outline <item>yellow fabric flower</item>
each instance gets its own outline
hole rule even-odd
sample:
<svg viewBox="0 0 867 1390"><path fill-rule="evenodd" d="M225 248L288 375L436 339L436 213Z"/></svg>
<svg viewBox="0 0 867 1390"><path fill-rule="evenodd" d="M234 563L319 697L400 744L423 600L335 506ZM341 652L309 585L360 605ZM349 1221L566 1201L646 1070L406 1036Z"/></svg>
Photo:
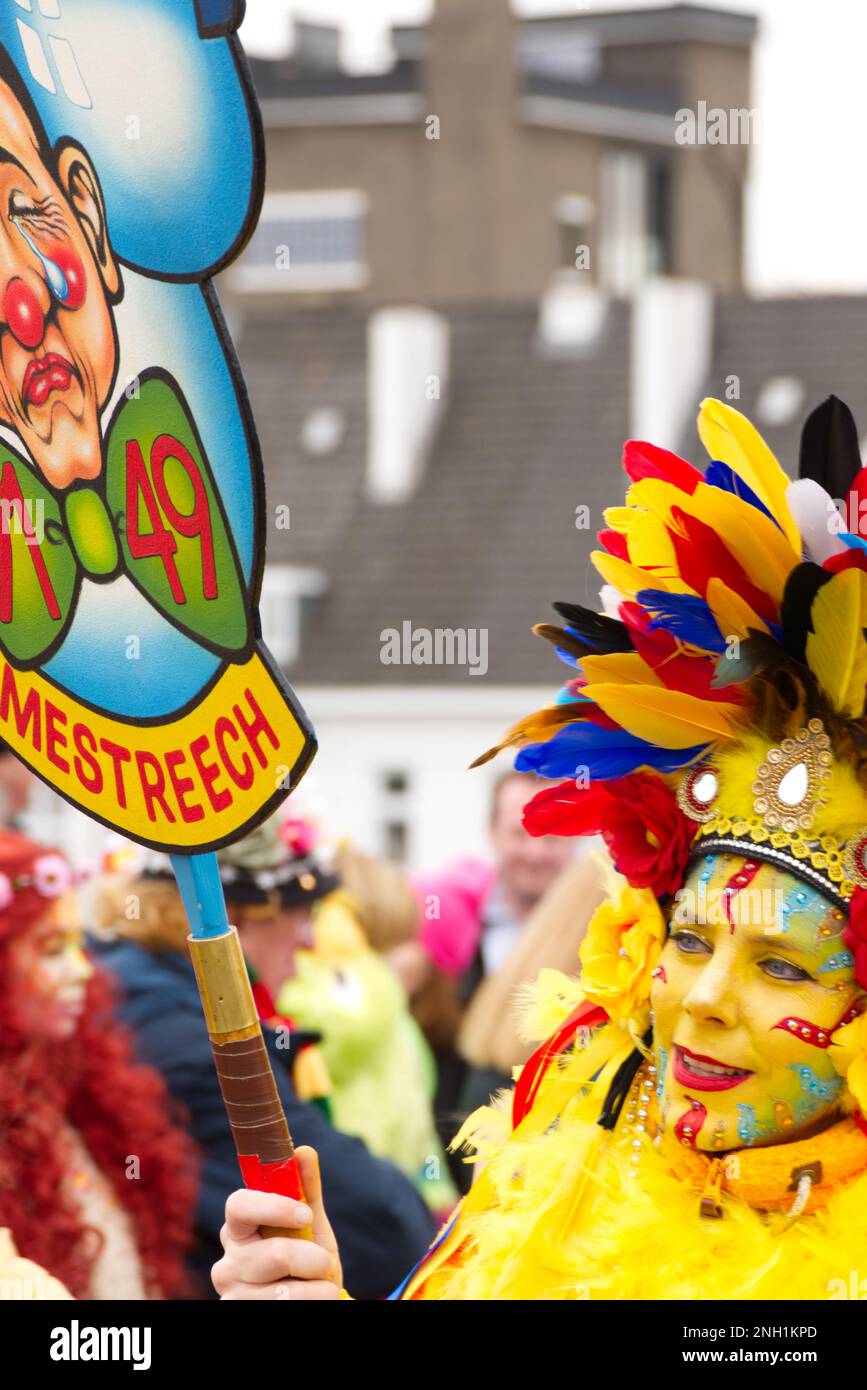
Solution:
<svg viewBox="0 0 867 1390"><path fill-rule="evenodd" d="M666 923L656 898L649 889L636 889L624 883L618 895L603 902L592 917L579 953L582 965L581 988L587 999L605 1008L612 1020L622 1022L641 1011L649 998L652 973L657 964L666 939Z"/></svg>
<svg viewBox="0 0 867 1390"><path fill-rule="evenodd" d="M848 1024L835 1031L829 1051L829 1056L838 1074L845 1077L848 1089L858 1109L863 1113L867 1113L867 1011Z"/></svg>

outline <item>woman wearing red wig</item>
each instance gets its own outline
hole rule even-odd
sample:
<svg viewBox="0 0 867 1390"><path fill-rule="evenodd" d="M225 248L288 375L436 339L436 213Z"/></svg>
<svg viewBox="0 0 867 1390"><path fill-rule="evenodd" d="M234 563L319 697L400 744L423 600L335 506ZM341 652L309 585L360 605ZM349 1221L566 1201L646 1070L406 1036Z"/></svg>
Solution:
<svg viewBox="0 0 867 1390"><path fill-rule="evenodd" d="M185 1136L170 1122L164 1085L154 1070L133 1063L127 1038L113 1019L111 985L84 954L81 918L70 869L64 857L13 832L0 832L0 1230L7 1227L21 1257L34 1261L80 1299L138 1299L175 1297L184 1293L184 1257L195 1196L191 1151Z"/></svg>

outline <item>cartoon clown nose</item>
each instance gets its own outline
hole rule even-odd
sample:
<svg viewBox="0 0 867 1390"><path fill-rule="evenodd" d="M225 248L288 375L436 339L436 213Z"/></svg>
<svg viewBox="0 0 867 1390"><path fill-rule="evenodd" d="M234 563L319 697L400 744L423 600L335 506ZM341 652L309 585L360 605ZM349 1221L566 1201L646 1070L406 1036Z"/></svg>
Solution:
<svg viewBox="0 0 867 1390"><path fill-rule="evenodd" d="M85 269L76 255L68 250L57 250L54 259L43 253L17 219L13 218L13 224L42 264L47 284L53 298L65 308L71 310L78 308L84 301L86 286ZM11 332L23 347L34 350L43 341L45 329L45 315L34 290L20 277L9 282L4 299L4 316Z"/></svg>

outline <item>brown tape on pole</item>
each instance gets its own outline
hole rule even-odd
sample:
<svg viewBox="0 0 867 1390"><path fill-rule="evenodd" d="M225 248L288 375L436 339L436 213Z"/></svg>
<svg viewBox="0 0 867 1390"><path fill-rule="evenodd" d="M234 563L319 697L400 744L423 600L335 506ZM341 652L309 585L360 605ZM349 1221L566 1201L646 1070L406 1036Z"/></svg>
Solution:
<svg viewBox="0 0 867 1390"><path fill-rule="evenodd" d="M250 1159L263 1167L278 1165L270 1171L277 1173L288 1164L294 1173L295 1151L268 1055L236 929L232 926L226 934L211 938L187 938L202 999L215 1066L232 1133L248 1186L248 1168ZM310 1238L310 1230L263 1229L263 1234ZM304 1198L298 1182L297 1193Z"/></svg>

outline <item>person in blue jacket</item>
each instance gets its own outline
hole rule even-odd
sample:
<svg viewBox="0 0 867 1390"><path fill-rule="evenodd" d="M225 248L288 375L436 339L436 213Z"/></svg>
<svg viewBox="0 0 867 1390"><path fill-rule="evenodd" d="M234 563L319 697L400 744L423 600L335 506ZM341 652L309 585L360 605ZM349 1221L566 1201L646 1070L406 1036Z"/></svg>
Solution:
<svg viewBox="0 0 867 1390"><path fill-rule="evenodd" d="M239 1186L238 1164L206 1032L202 1027L200 998L185 942L188 927L166 860L145 852L134 875L108 875L99 886L94 906L100 938L91 942L95 956L117 979L121 988L120 1017L133 1031L140 1057L163 1075L173 1098L183 1107L190 1132L201 1152L200 1186L191 1266L205 1296L211 1296L210 1267L220 1255L219 1237L228 1195ZM413 1184L391 1163L372 1156L361 1141L334 1130L316 1102L300 1100L291 1077L298 1052L311 1038L280 1027L263 1029L280 1096L294 1141L316 1148L345 1267L346 1286L355 1298L371 1300L385 1298L423 1253L433 1235L433 1220ZM334 886L327 873L307 856L294 856L284 847L281 866L244 868L237 853L223 871L230 916L238 923L243 944L251 946L257 980L267 1001L269 961L291 962L293 947L303 945L310 906ZM262 943L273 932L273 947L269 953Z"/></svg>

